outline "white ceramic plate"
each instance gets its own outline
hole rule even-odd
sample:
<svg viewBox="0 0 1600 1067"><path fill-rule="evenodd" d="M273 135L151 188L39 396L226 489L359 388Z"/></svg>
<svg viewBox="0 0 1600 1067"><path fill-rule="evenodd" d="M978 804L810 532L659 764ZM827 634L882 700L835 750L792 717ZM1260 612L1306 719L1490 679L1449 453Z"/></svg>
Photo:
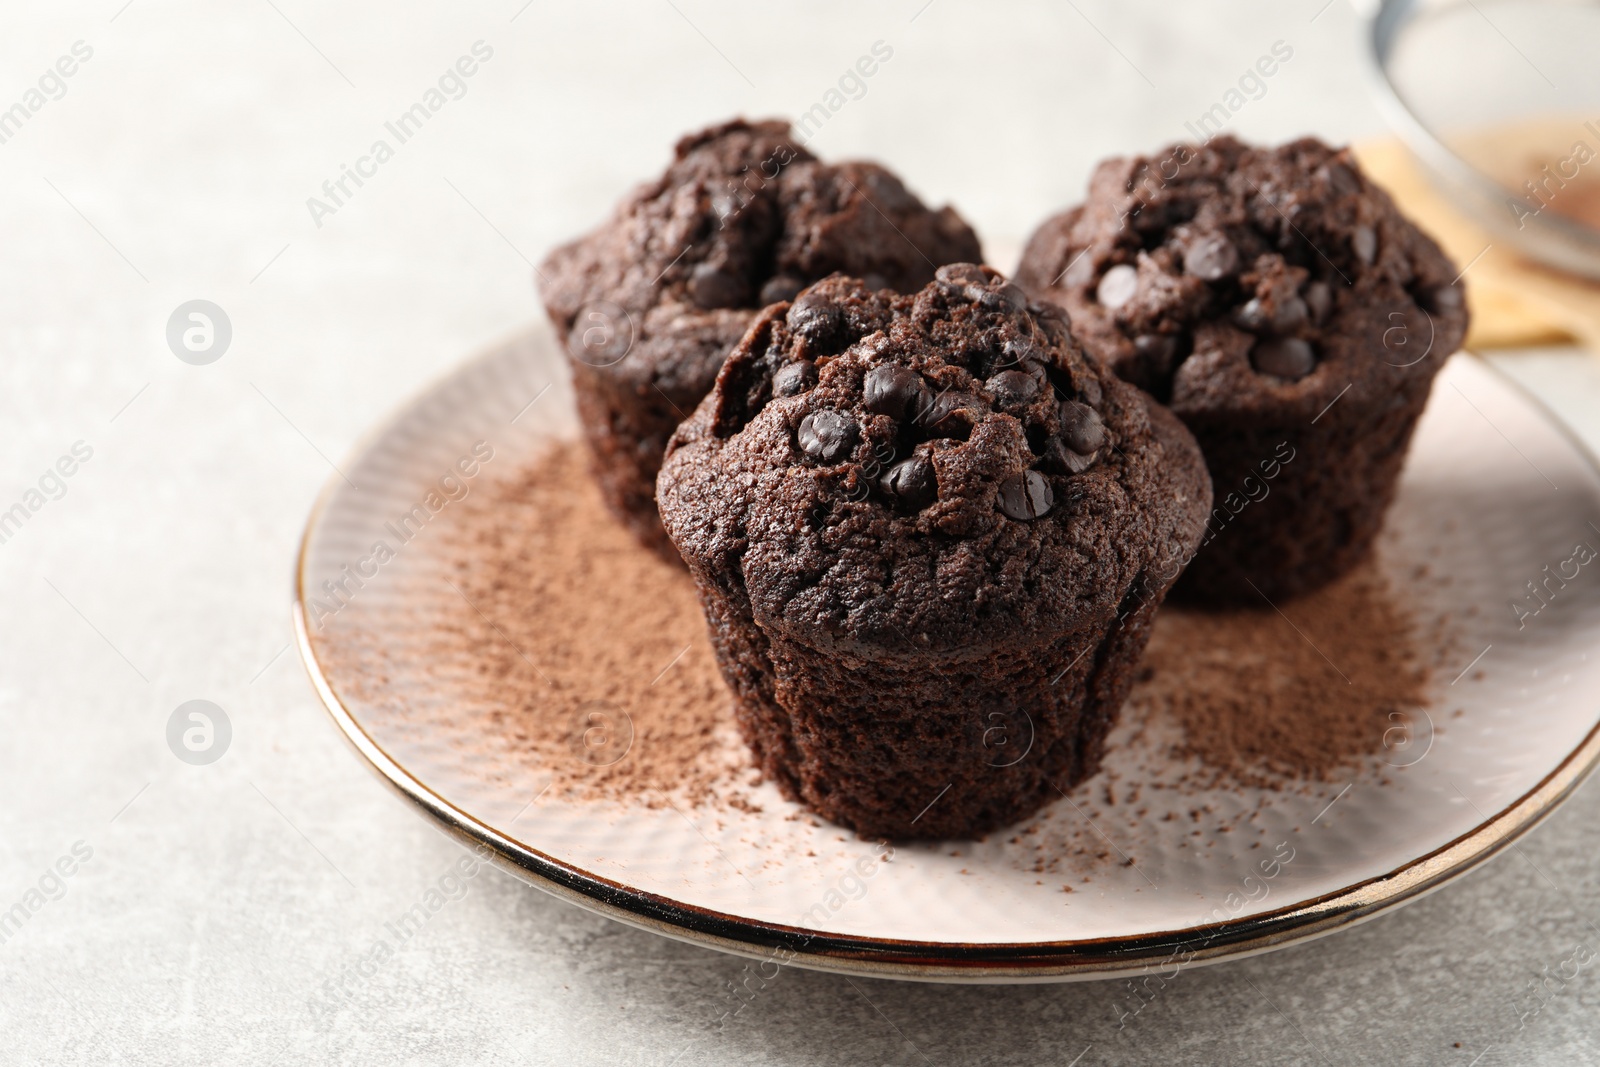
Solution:
<svg viewBox="0 0 1600 1067"><path fill-rule="evenodd" d="M342 731L385 780L447 829L539 888L621 921L722 950L825 970L950 982L1060 980L1163 970L1267 950L1356 923L1438 887L1510 844L1571 792L1600 756L1600 566L1582 566L1537 615L1519 618L1511 602L1530 603L1527 585L1572 559L1577 543L1600 547L1600 477L1593 462L1541 408L1476 359L1457 355L1440 375L1414 444L1378 558L1389 573L1414 574L1423 563L1437 580L1407 585L1423 632L1449 632L1452 661L1434 674L1432 699L1413 736L1339 780L1275 791L1222 787L1209 796L1147 794L1142 814L1098 801L1104 786L1092 781L1046 811L1019 845L1006 833L983 842L897 847L890 863L876 863L877 846L807 817L763 785L756 810L635 805L621 801L533 800L543 783L497 755L498 738L453 736L449 672L406 652L407 631L394 623L391 664L381 681L334 672L308 601L369 554L369 547L480 439L493 442L496 468L505 472L576 430L565 368L549 332L541 327L452 373L376 433L329 486L308 523L298 567L294 614L300 649L317 689ZM385 626L454 595L440 579L437 539L416 537L341 609L385 641ZM1151 771L1125 725L1115 735L1106 768L1124 781ZM1248 814L1249 834L1223 830ZM1041 873L1038 857L1055 849L1060 855ZM1084 860L1086 841L1106 857Z"/></svg>

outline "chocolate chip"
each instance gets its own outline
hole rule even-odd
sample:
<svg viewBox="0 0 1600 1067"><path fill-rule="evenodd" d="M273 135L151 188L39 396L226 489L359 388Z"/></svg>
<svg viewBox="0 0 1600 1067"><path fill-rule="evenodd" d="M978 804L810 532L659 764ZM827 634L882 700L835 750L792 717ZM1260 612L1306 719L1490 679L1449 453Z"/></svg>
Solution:
<svg viewBox="0 0 1600 1067"><path fill-rule="evenodd" d="M968 393L949 391L934 396L924 405L916 409L916 422L938 436L966 439L977 419L967 413L984 411L988 406L978 398Z"/></svg>
<svg viewBox="0 0 1600 1067"><path fill-rule="evenodd" d="M1106 435L1103 420L1092 407L1077 401L1065 401L1060 404L1061 438L1074 452L1090 456L1106 443Z"/></svg>
<svg viewBox="0 0 1600 1067"><path fill-rule="evenodd" d="M1435 313L1442 313L1460 308L1464 301L1464 296L1460 287L1455 285L1445 285L1434 289L1424 295L1427 309Z"/></svg>
<svg viewBox="0 0 1600 1067"><path fill-rule="evenodd" d="M945 264L935 270L936 280L954 285L963 285L972 284L982 286L987 284L988 278L981 266L969 263Z"/></svg>
<svg viewBox="0 0 1600 1067"><path fill-rule="evenodd" d="M1084 455L1074 451L1058 438L1052 437L1047 441L1042 454L1042 463L1048 469L1058 473L1075 474L1080 473L1092 466L1096 458L1095 454Z"/></svg>
<svg viewBox="0 0 1600 1067"><path fill-rule="evenodd" d="M1170 371L1178 353L1180 345L1179 339L1173 334L1152 333L1139 335L1134 340L1134 347L1141 360L1148 366L1162 373Z"/></svg>
<svg viewBox="0 0 1600 1067"><path fill-rule="evenodd" d="M761 304L766 305L793 300L805 286L801 279L786 275L779 275L771 278L763 285L760 295Z"/></svg>
<svg viewBox="0 0 1600 1067"><path fill-rule="evenodd" d="M1053 493L1046 479L1037 471L1029 470L1005 479L999 486L998 502L1000 510L1010 518L1021 521L1030 521L1047 515L1053 507L1054 501Z"/></svg>
<svg viewBox="0 0 1600 1067"><path fill-rule="evenodd" d="M1066 311L1053 303L1045 302L1040 305L1035 317L1036 321L1050 343L1058 346L1066 344L1070 337L1070 319ZM1037 348L1030 342L1025 343L1031 348ZM1044 355L1040 354L1037 358L1044 360Z"/></svg>
<svg viewBox="0 0 1600 1067"><path fill-rule="evenodd" d="M1235 312L1234 321L1243 328L1252 332L1285 334L1294 332L1307 322L1309 311L1306 302L1296 295L1283 299L1254 297Z"/></svg>
<svg viewBox="0 0 1600 1067"><path fill-rule="evenodd" d="M1008 281L993 289L976 285L967 285L967 297L989 310L1007 312L1023 311L1027 305L1027 298L1023 289Z"/></svg>
<svg viewBox="0 0 1600 1067"><path fill-rule="evenodd" d="M1336 195L1347 196L1359 193L1361 188L1359 179L1351 168L1339 162L1332 162L1323 167L1323 175L1330 188Z"/></svg>
<svg viewBox="0 0 1600 1067"><path fill-rule="evenodd" d="M926 456L914 455L891 466L880 479L880 485L886 493L912 509L919 510L935 500L937 493L937 482L932 464Z"/></svg>
<svg viewBox="0 0 1600 1067"><path fill-rule="evenodd" d="M1292 333L1304 325L1309 317L1308 304L1296 295L1283 300L1278 301L1273 314L1271 324L1274 331L1283 334Z"/></svg>
<svg viewBox="0 0 1600 1067"><path fill-rule="evenodd" d="M1351 234L1351 247L1357 257L1364 263L1369 265L1374 262L1377 249L1377 238L1375 232L1370 226L1360 225Z"/></svg>
<svg viewBox="0 0 1600 1067"><path fill-rule="evenodd" d="M1269 315L1264 301L1259 298L1252 298L1234 312L1233 317L1235 323L1245 330L1258 333L1267 332L1269 325Z"/></svg>
<svg viewBox="0 0 1600 1067"><path fill-rule="evenodd" d="M1258 342L1252 350L1250 358L1255 369L1262 373L1290 380L1298 380L1309 374L1315 367L1314 353L1310 343L1296 338L1274 338Z"/></svg>
<svg viewBox="0 0 1600 1067"><path fill-rule="evenodd" d="M1039 391L1039 384L1036 378L1019 370L1004 370L987 380L986 387L995 397L996 404L1002 407L1020 408L1025 406L1037 396Z"/></svg>
<svg viewBox="0 0 1600 1067"><path fill-rule="evenodd" d="M1204 234L1191 242L1184 252L1183 263L1186 272L1208 282L1216 282L1235 274L1239 264L1239 258L1236 248L1225 235L1218 233Z"/></svg>
<svg viewBox="0 0 1600 1067"><path fill-rule="evenodd" d="M908 368L892 364L884 364L871 368L865 376L863 386L865 406L870 411L900 420L909 412L914 414L926 406L927 386L922 377Z"/></svg>
<svg viewBox="0 0 1600 1067"><path fill-rule="evenodd" d="M1085 402L1092 407L1098 409L1102 402L1102 387L1099 379L1091 374L1085 374L1076 381L1077 390Z"/></svg>
<svg viewBox="0 0 1600 1067"><path fill-rule="evenodd" d="M798 428L797 439L800 447L807 456L826 462L834 462L846 456L855 443L857 428L855 421L847 414L833 409L823 409L805 417Z"/></svg>
<svg viewBox="0 0 1600 1067"><path fill-rule="evenodd" d="M829 340L842 324L843 318L841 309L820 292L808 291L800 294L792 304L786 315L786 324L798 335L814 344L820 344Z"/></svg>
<svg viewBox="0 0 1600 1067"><path fill-rule="evenodd" d="M1169 395L1175 368L1181 360L1185 339L1177 335L1158 333L1140 334L1133 339L1135 359L1123 361L1117 371L1126 380L1163 400Z"/></svg>
<svg viewBox="0 0 1600 1067"><path fill-rule="evenodd" d="M1072 257L1062 279L1068 287L1077 288L1087 286L1094 278L1096 267L1093 256L1086 250L1069 251Z"/></svg>
<svg viewBox="0 0 1600 1067"><path fill-rule="evenodd" d="M737 306L740 302L745 288L739 279L716 264L704 262L694 266L688 284L688 293L698 308L709 309Z"/></svg>
<svg viewBox="0 0 1600 1067"><path fill-rule="evenodd" d="M808 361L797 361L784 364L773 377L773 390L776 395L782 397L794 396L810 389L816 384L818 376L815 364Z"/></svg>
<svg viewBox="0 0 1600 1067"><path fill-rule="evenodd" d="M1100 304L1110 310L1117 310L1133 299L1138 289L1138 274L1134 267L1123 264L1112 267L1101 279L1097 288L1096 297Z"/></svg>
<svg viewBox="0 0 1600 1067"><path fill-rule="evenodd" d="M1332 307L1332 291L1326 283L1318 281L1310 284L1305 291L1304 299L1313 322L1320 324L1325 320Z"/></svg>
<svg viewBox="0 0 1600 1067"><path fill-rule="evenodd" d="M1020 367L1029 362L1047 362L1047 357L1043 350L1031 340L1026 338L1014 338L1004 342L1001 348L1001 358L991 365L995 368Z"/></svg>

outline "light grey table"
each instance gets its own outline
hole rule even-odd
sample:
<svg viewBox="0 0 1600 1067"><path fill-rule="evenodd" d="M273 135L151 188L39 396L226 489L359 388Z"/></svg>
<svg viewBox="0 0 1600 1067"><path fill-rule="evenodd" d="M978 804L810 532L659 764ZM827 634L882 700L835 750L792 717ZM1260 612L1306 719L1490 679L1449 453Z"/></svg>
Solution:
<svg viewBox="0 0 1600 1067"><path fill-rule="evenodd" d="M737 112L799 114L820 100L879 41L893 56L822 124L813 145L824 154L881 157L930 200L955 202L988 238L1001 266L1037 219L1075 196L1096 157L1177 138L1279 40L1294 54L1231 123L1255 138L1370 136L1380 128L1356 81L1357 27L1339 1L979 5L953 0L763 6L651 0L623 6L477 0L447 5L293 0L11 0L0 15L0 511L39 499L0 550L0 913L23 903L28 919L0 943L0 1063L73 1063L679 1063L1571 1063L1600 1057L1600 978L1585 971L1526 1018L1529 984L1573 955L1599 902L1600 793L1585 791L1515 852L1402 912L1327 940L1240 963L1187 972L1119 1033L1115 985L995 988L913 986L786 971L725 1031L716 1027L743 962L605 922L488 871L325 1016L310 1005L358 967L381 930L442 875L460 852L383 789L336 736L288 647L289 564L310 500L366 427L464 357L535 316L529 264L661 165L676 134ZM1582 355L1548 353L1504 362L1593 439L1600 439L1600 371ZM165 339L174 309L199 298L224 308L233 333L223 357L204 367L179 361ZM173 709L199 698L225 709L232 740L210 765L181 763L166 740ZM362 162L374 141L481 40L472 73L384 163ZM334 202L324 190L348 166L368 173Z"/></svg>

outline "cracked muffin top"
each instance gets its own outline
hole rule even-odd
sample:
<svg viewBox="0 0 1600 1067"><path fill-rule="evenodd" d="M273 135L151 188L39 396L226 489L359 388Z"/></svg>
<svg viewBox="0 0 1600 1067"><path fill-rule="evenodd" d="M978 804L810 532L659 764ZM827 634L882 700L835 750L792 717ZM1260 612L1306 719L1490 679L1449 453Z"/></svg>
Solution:
<svg viewBox="0 0 1600 1067"><path fill-rule="evenodd" d="M1085 203L1046 221L1029 240L1017 278L1030 293L1060 302L1072 313L1076 334L1093 354L1185 415L1200 411L1240 412L1279 409L1285 418L1310 417L1349 385L1353 401L1382 403L1400 374L1430 374L1460 346L1467 315L1456 269L1435 243L1399 213L1387 194L1364 176L1351 154L1308 137L1276 148L1254 148L1226 136L1201 146L1174 145L1158 156L1110 159L1096 168Z"/></svg>
<svg viewBox="0 0 1600 1067"><path fill-rule="evenodd" d="M755 620L809 646L861 654L987 654L999 646L1033 646L1112 619L1137 580L1163 560L1186 559L1200 537L1211 489L1195 441L1171 414L1085 356L1058 307L1035 303L992 268L959 263L940 268L935 280L914 294L898 295L837 274L762 312L725 363L713 391L674 435L657 485L663 523L693 572L725 592L747 595Z"/></svg>
<svg viewBox="0 0 1600 1067"><path fill-rule="evenodd" d="M914 290L932 279L936 264L981 257L977 236L951 208L929 210L887 169L869 162L823 163L793 142L788 122L735 120L680 139L672 162L660 177L635 189L599 229L552 252L541 268L541 294L551 318L564 334L589 321L584 309L604 302L624 309L632 321L637 354L610 367L617 374L692 386L700 379L707 390L721 360L761 306L792 298L806 285L835 271L845 271L896 291Z"/></svg>

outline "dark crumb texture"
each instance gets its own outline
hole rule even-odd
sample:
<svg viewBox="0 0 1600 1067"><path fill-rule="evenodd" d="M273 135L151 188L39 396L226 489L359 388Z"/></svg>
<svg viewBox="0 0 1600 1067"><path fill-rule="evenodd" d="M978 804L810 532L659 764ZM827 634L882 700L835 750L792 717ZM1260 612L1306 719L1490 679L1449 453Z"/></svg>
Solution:
<svg viewBox="0 0 1600 1067"><path fill-rule="evenodd" d="M761 313L727 361L712 393L672 438L658 484L663 523L695 579L742 730L763 770L790 796L861 834L932 838L975 835L1025 816L1095 770L1158 604L1201 537L1211 489L1194 440L1170 414L1082 354L1058 308L1029 302L1022 290L989 269L960 263L940 268L937 281L904 297L837 275Z"/></svg>
<svg viewBox="0 0 1600 1067"><path fill-rule="evenodd" d="M1350 154L1309 138L1263 150L1222 136L1202 146L1175 145L1159 156L1112 159L1097 168L1085 203L1046 221L1028 241L1017 280L1035 296L1061 302L1088 352L1168 404L1198 438L1218 495L1205 543L1173 594L1206 603L1245 603L1298 595L1340 576L1368 553L1392 498L1407 448L1435 375L1466 335L1467 315L1455 268L1435 243L1399 214L1387 194L1364 176Z"/></svg>
<svg viewBox="0 0 1600 1067"><path fill-rule="evenodd" d="M683 138L666 173L635 190L600 229L555 250L540 267L541 292L547 311L567 346L581 416L604 497L611 508L648 544L674 558L657 517L653 488L667 438L711 388L724 359L762 307L794 297L805 285L840 270L897 291L913 291L930 281L937 264L982 257L976 235L951 208L927 209L889 170L869 162L825 164L794 143L788 123L735 121Z"/></svg>

